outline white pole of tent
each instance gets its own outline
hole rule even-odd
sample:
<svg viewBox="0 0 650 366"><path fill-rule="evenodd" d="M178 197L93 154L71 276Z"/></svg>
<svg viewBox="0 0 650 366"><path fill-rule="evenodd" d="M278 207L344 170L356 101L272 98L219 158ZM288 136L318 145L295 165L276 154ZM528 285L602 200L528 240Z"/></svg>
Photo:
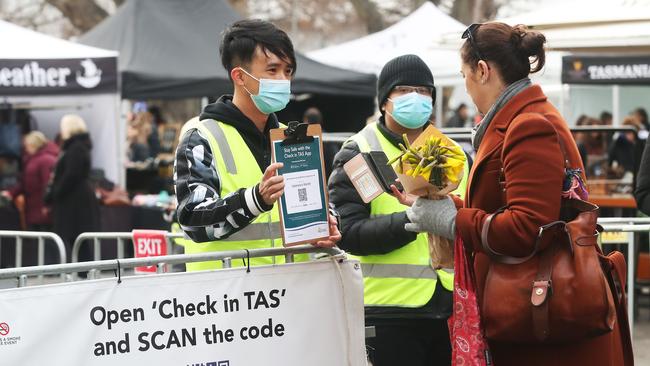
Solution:
<svg viewBox="0 0 650 366"><path fill-rule="evenodd" d="M126 165L125 165L127 154L126 134L127 124L126 117L131 108L131 102L125 99L121 99L121 92L118 91L118 93L115 99L116 107L118 111L118 123L116 137L117 148L119 153L118 160L118 184L126 190Z"/></svg>
<svg viewBox="0 0 650 366"><path fill-rule="evenodd" d="M612 90L612 103L613 107L612 111L613 119L613 126L620 126L620 120L619 116L620 110L620 86L618 85L613 85Z"/></svg>
<svg viewBox="0 0 650 366"><path fill-rule="evenodd" d="M567 115L563 112L566 110L566 106L563 104L566 103L565 96L567 89L567 84L560 84L560 115L566 119Z"/></svg>
<svg viewBox="0 0 650 366"><path fill-rule="evenodd" d="M435 125L438 129L442 127L444 122L443 119L444 118L443 113L443 86L440 86L436 88L436 112Z"/></svg>

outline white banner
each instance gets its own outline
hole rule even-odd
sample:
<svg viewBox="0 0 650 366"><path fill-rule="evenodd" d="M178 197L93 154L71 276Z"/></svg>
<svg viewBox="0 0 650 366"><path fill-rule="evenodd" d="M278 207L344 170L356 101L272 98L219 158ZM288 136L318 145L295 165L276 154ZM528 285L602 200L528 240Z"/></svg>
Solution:
<svg viewBox="0 0 650 366"><path fill-rule="evenodd" d="M245 366L257 365L314 366L365 365L362 276L358 262L348 261L338 264L331 260L251 268L250 274L243 268L203 272L124 277L119 285L115 278L0 291L0 364L9 366L74 365L92 365Z"/></svg>

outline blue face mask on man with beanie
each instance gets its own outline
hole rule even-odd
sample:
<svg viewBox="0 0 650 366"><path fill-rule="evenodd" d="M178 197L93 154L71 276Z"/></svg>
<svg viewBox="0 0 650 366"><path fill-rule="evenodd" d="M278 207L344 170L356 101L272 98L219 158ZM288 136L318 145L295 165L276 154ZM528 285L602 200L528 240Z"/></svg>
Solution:
<svg viewBox="0 0 650 366"><path fill-rule="evenodd" d="M423 60L416 55L403 55L388 62L383 68L378 78L377 91L378 103L385 117L388 116L399 125L408 129L418 129L422 127L430 120L436 95L433 76L429 68Z"/></svg>
<svg viewBox="0 0 650 366"><path fill-rule="evenodd" d="M426 96L418 93L414 91L394 98L395 99L388 98L388 101L393 102L393 113L386 111L395 121L404 127L410 129L415 129L420 128L426 124L430 117L433 109L432 102L432 97Z"/></svg>

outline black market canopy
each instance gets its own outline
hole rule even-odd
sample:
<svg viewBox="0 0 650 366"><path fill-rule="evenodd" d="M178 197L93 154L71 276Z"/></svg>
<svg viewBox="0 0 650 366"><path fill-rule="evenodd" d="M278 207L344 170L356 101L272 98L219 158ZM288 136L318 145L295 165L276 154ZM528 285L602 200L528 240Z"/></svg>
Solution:
<svg viewBox="0 0 650 366"><path fill-rule="evenodd" d="M228 26L241 18L224 0L128 0L112 15L82 37L79 42L89 45L119 51L120 55L118 67L122 77L122 97L129 99L166 99L215 96L231 92L232 87L227 74L221 64L218 50L222 31ZM376 76L340 69L322 64L297 54L297 72L292 84L292 93L297 94L309 94L374 98Z"/></svg>

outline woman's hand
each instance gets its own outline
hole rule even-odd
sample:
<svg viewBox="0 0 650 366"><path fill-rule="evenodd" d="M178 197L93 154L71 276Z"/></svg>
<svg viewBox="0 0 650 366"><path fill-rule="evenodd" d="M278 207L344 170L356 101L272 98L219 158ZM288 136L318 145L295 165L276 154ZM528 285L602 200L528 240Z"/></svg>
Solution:
<svg viewBox="0 0 650 366"><path fill-rule="evenodd" d="M453 240L455 236L455 223L457 210L453 200L448 196L438 200L431 200L423 198L417 198L411 208L407 209L406 213L411 222L405 225L406 231L419 232L426 232L435 234Z"/></svg>

